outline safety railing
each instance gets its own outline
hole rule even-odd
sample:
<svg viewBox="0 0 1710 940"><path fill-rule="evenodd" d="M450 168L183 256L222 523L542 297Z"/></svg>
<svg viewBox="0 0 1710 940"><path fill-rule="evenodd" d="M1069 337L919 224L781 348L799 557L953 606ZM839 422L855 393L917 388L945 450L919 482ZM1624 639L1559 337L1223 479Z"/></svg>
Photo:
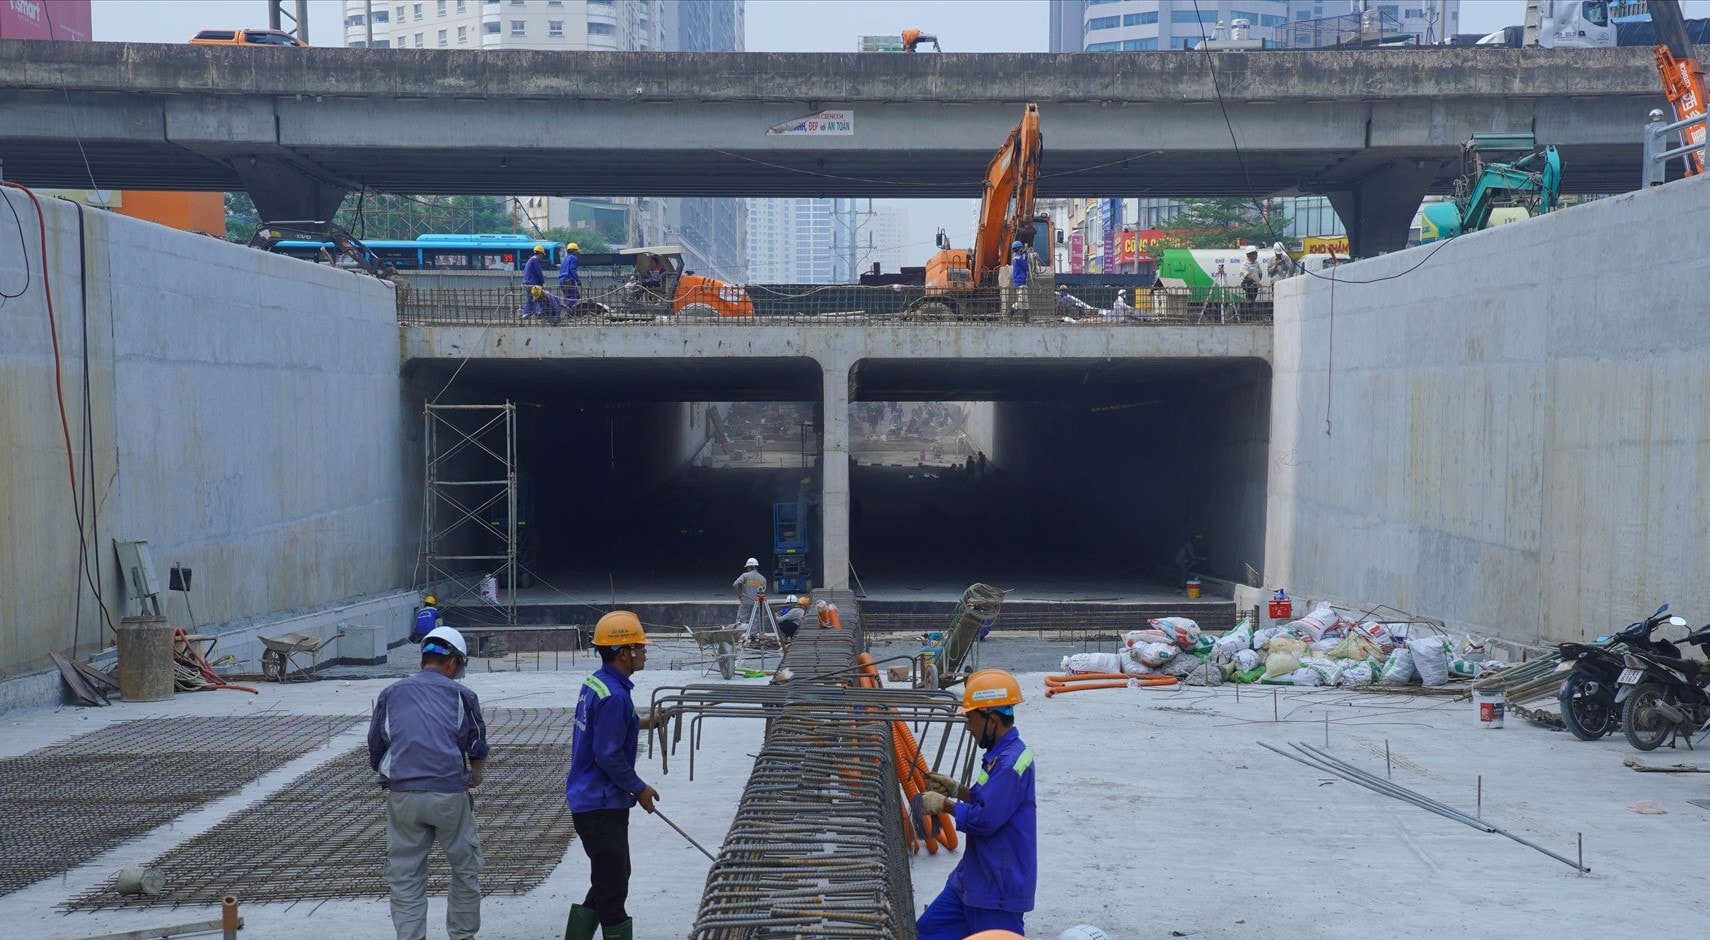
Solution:
<svg viewBox="0 0 1710 940"><path fill-rule="evenodd" d="M1704 114L1668 123L1663 122L1664 113L1658 109L1650 112L1650 121L1643 131L1643 153L1641 187L1650 187L1667 181L1667 162L1678 157L1687 161L1705 162L1709 125ZM1671 139L1686 138L1689 142L1680 146L1670 147L1671 135L1678 135Z"/></svg>
<svg viewBox="0 0 1710 940"><path fill-rule="evenodd" d="M1250 297L1239 288L1208 287L1156 288L1084 286L1060 297L1048 287L998 288L930 293L919 285L872 286L850 285L751 285L743 288L738 300L713 305L619 285L585 285L570 295L549 284L537 293L516 284L462 288L417 288L400 282L397 292L398 317L406 325L499 325L553 327L584 327L628 324L718 326L791 326L936 325L955 323L1065 327L1085 325L1134 327L1266 323L1273 317L1269 287Z"/></svg>

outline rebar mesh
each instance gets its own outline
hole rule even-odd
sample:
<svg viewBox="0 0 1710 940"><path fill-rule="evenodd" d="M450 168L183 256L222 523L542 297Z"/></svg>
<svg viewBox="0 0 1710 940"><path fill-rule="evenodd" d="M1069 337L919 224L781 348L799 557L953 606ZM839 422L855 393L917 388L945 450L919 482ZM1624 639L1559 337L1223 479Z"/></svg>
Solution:
<svg viewBox="0 0 1710 940"><path fill-rule="evenodd" d="M549 327L602 327L624 324L669 324L718 326L787 325L847 326L868 323L932 325L963 322L1072 328L1078 324L1133 327L1267 323L1272 319L1272 300L1268 287L1250 300L1239 289L1220 287L1161 288L1155 289L1109 286L1077 287L1073 299L1057 299L1050 289L993 287L930 294L922 286L792 285L745 287L751 306L741 315L723 315L704 304L631 303L620 288L584 289L575 306L554 305L538 316L520 284L500 287L440 288L400 288L396 295L400 323L428 325L509 325Z"/></svg>
<svg viewBox="0 0 1710 940"><path fill-rule="evenodd" d="M167 891L159 896L117 894L111 879L63 904L67 911L214 904L228 893L256 902L314 899L385 897L386 824L383 798L363 748L350 750L296 778L275 794L148 863L166 875ZM561 861L574 833L562 792L574 715L569 709L488 709L490 757L474 799L486 864L481 876L483 894L523 894L540 884ZM441 852L430 853L429 891L443 894L450 875Z"/></svg>
<svg viewBox="0 0 1710 940"><path fill-rule="evenodd" d="M9 893L77 866L126 841L154 829L199 806L229 794L263 774L321 746L360 719L355 716L261 716L146 719L120 722L68 741L0 761L0 812L8 823L0 828L0 893Z"/></svg>
<svg viewBox="0 0 1710 940"><path fill-rule="evenodd" d="M1190 617L1206 630L1225 630L1234 627L1237 612L1233 601L1161 602L1114 603L1107 604L1018 602L1011 600L1003 607L1002 616L994 625L994 632L1008 635L1030 632L1042 637L1079 638L1086 636L1114 636L1130 630L1144 628L1148 619L1170 616ZM956 618L955 604L946 603L933 610L864 610L865 630L872 634L917 633L946 629Z"/></svg>

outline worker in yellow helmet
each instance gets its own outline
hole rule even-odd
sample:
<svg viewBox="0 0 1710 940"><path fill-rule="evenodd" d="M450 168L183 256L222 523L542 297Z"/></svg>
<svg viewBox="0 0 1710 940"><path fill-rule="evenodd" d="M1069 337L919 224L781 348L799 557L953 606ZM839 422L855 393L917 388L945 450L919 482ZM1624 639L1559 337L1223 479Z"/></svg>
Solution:
<svg viewBox="0 0 1710 940"><path fill-rule="evenodd" d="M523 268L523 285L526 296L523 317L528 318L546 316L557 317L557 308L556 301L544 291L544 265L547 259L547 251L544 245L536 244Z"/></svg>
<svg viewBox="0 0 1710 940"><path fill-rule="evenodd" d="M636 774L639 730L653 727L652 718L639 716L631 698L633 674L645 668L648 639L635 613L621 610L605 613L594 628L593 644L603 664L585 680L579 694L566 795L576 833L590 862L590 887L583 901L569 909L565 940L592 940L597 928L604 940L634 940L633 920L625 910L631 866L628 833L630 807L638 804L650 814L660 794Z"/></svg>
<svg viewBox="0 0 1710 940"><path fill-rule="evenodd" d="M579 275L579 245L573 241L567 245L558 273L558 282L561 301L567 316L579 301L580 280Z"/></svg>
<svg viewBox="0 0 1710 940"><path fill-rule="evenodd" d="M1007 930L1025 936L1024 915L1033 908L1037 882L1037 855L1035 778L1032 754L1015 729L1014 706L1024 701L1016 677L1002 669L986 669L971 674L963 685L966 728L985 752L973 787L961 787L953 777L931 773L928 791L920 796L920 809L927 817L946 812L953 814L956 830L968 837L967 848L946 886L916 922L919 940L960 940L980 931Z"/></svg>

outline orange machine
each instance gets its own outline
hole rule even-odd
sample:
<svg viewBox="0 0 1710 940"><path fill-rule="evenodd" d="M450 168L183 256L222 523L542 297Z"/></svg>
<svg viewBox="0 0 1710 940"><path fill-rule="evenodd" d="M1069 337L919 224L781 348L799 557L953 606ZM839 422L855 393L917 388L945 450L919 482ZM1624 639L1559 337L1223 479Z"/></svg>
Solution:
<svg viewBox="0 0 1710 940"><path fill-rule="evenodd" d="M1706 85L1703 68L1696 58L1678 0L1651 0L1648 6L1659 43L1653 50L1666 96L1671 104L1676 121L1705 116L1706 112ZM1684 144L1702 145L1706 138L1706 124L1701 123L1681 129ZM1696 175L1705 172L1705 151L1696 150L1687 162L1687 175Z"/></svg>
<svg viewBox="0 0 1710 940"><path fill-rule="evenodd" d="M979 298L995 297L995 291L978 290L997 287L998 273L1008 260L1011 245L1018 241L1033 249L1048 267L1054 238L1049 217L1036 214L1035 194L1043 153L1043 143L1037 103L1027 103L1022 118L993 157L987 171L973 249L952 249L940 232L939 252L926 262L926 295L910 307L956 314ZM1048 277L1048 271L1037 272Z"/></svg>

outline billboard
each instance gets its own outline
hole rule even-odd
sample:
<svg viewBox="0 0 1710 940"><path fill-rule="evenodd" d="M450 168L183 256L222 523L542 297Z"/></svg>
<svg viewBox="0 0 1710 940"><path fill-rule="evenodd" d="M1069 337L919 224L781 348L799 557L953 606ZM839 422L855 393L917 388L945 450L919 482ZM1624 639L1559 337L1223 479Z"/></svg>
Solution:
<svg viewBox="0 0 1710 940"><path fill-rule="evenodd" d="M0 38L43 39L55 39L73 41L90 41L92 37L92 23L91 0L0 0Z"/></svg>
<svg viewBox="0 0 1710 940"><path fill-rule="evenodd" d="M1085 259L1086 241L1084 231L1077 227L1071 233L1069 239L1069 273L1076 274L1085 273Z"/></svg>

